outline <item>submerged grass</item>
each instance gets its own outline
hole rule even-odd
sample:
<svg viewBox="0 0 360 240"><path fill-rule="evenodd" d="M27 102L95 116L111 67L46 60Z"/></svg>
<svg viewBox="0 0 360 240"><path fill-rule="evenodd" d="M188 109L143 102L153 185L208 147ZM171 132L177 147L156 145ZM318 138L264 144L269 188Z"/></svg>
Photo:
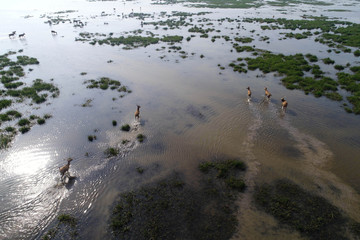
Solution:
<svg viewBox="0 0 360 240"><path fill-rule="evenodd" d="M343 216L339 209L329 203L326 199L307 192L288 180L279 180L271 185L266 184L256 188L254 195L255 202L257 206L273 216L282 224L287 225L296 230L308 238L313 240L322 239L336 240L347 239L346 234L346 229L349 223L347 218Z"/></svg>
<svg viewBox="0 0 360 240"><path fill-rule="evenodd" d="M115 238L120 239L188 239L221 240L230 239L235 232L238 223L235 214L237 208L235 203L238 185L238 181L231 177L227 179L222 178L218 178L209 170L203 177L199 189L186 184L177 172L164 179L154 184L145 186L139 189L121 194L113 210L110 222L110 228ZM229 170L237 172L243 167L237 168L238 162L228 161L223 162L219 161L215 165L226 165ZM233 187L224 187L225 181L229 181ZM142 174L143 169L138 166L137 171ZM213 165L209 161L208 165Z"/></svg>
<svg viewBox="0 0 360 240"><path fill-rule="evenodd" d="M161 1L156 1L156 4L165 4L186 3L190 3L192 4L188 6L195 7L201 7L201 8L205 6L209 8L246 8L259 7L263 5L261 2L253 0L159 0Z"/></svg>
<svg viewBox="0 0 360 240"><path fill-rule="evenodd" d="M128 132L129 130L130 132L130 125L129 124L125 124L121 126L121 130L124 131Z"/></svg>
<svg viewBox="0 0 360 240"><path fill-rule="evenodd" d="M5 134L1 133L0 136L0 149L4 149L8 148L10 144L14 137L14 135L12 134Z"/></svg>
<svg viewBox="0 0 360 240"><path fill-rule="evenodd" d="M142 134L138 134L136 138L137 138L137 140L141 143L145 140L146 136Z"/></svg>
<svg viewBox="0 0 360 240"><path fill-rule="evenodd" d="M24 98L28 98L32 99L35 103L39 104L44 102L47 100L48 94L43 94L39 95L40 92L46 91L50 93L52 93L51 97L57 97L60 93L59 89L52 84L51 83L47 83L40 79L37 79L33 81L33 85L30 87L25 87L19 90L8 90L7 93L8 96L15 97L22 99Z"/></svg>
<svg viewBox="0 0 360 240"><path fill-rule="evenodd" d="M110 88L112 90L117 90L118 92L122 92L131 93L132 91L127 87L123 85L122 85L120 81L111 79L107 77L102 77L98 80L94 80L94 79L84 81L84 84L87 84L87 88L91 89L98 88L103 89L101 90L106 90Z"/></svg>
<svg viewBox="0 0 360 240"><path fill-rule="evenodd" d="M45 233L41 238L42 240L59 239L77 239L78 235L77 227L78 221L76 218L71 215L67 214L61 214L57 217L56 221L56 225Z"/></svg>
<svg viewBox="0 0 360 240"><path fill-rule="evenodd" d="M23 87L24 83L20 81L20 78L25 76L24 66L31 65L36 65L40 62L35 58L22 55L16 56L16 60L12 60L8 57L17 53L11 51L0 56L0 79L5 89L0 91L0 111L7 108L12 107L16 108L17 103L22 102L26 99L31 99L34 103L39 104L45 102L51 93L51 97L57 97L60 93L59 89L50 83L47 83L40 79L34 80L31 86L27 86ZM49 115L44 115L43 119L31 114L29 118L23 118L15 122L14 120L22 117L22 113L15 110L8 110L8 111L0 113L0 124L3 122L8 122L13 125L5 128L4 133L2 129L1 132L0 150L9 147L17 132L19 132L23 134L29 131L33 125L37 124L41 125L45 123L45 119L52 117ZM19 53L24 51L18 50ZM18 127L18 131L16 130L16 126ZM29 69L31 72L33 69Z"/></svg>
<svg viewBox="0 0 360 240"><path fill-rule="evenodd" d="M104 152L107 157L111 157L116 156L119 154L119 149L111 147L110 147L108 148L104 151Z"/></svg>
<svg viewBox="0 0 360 240"><path fill-rule="evenodd" d="M351 49L344 47L345 46L360 48L360 24L344 21L334 20L330 20L325 17L312 17L312 20L299 20L280 18L274 19L276 18L246 18L242 21L247 22L253 22L266 23L270 25L263 25L260 27L264 30L271 29L276 29L280 28L282 29L297 30L295 29L304 30L309 30L301 33L285 33L285 37L300 39L308 38L309 36L318 35L318 37L314 40L323 44L326 44L330 47L335 47L345 52L351 53ZM355 56L360 55L360 50L356 50ZM317 31L313 33L312 30L321 30L322 32Z"/></svg>

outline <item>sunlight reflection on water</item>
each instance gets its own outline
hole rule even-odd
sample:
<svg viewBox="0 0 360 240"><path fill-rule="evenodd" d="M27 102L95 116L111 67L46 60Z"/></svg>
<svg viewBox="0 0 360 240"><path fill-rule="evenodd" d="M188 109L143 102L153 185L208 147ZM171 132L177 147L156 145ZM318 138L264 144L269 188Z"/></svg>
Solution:
<svg viewBox="0 0 360 240"><path fill-rule="evenodd" d="M40 173L43 169L45 169L47 164L50 162L51 158L50 153L45 151L40 144L39 146L27 148L20 151L11 153L8 157L4 167L7 171L19 175L25 174L28 175L36 174Z"/></svg>

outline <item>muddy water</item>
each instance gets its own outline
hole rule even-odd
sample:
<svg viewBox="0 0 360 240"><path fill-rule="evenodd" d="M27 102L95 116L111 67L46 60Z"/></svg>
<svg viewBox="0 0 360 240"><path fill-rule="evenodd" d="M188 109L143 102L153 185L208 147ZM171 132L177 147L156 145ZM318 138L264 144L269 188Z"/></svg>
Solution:
<svg viewBox="0 0 360 240"><path fill-rule="evenodd" d="M189 183L196 184L198 173L196 169L200 161L219 158L241 158L249 166L246 178L248 189L238 200L240 207L238 215L240 226L234 239L301 239L298 234L279 227L273 218L257 210L252 204L251 195L255 185L285 177L324 197L355 219L360 222L359 196L360 186L359 176L360 133L359 116L348 114L335 102L322 98L317 99L297 91L286 90L272 73L264 76L258 71L239 74L226 67L232 61L239 57L239 53L231 52L232 46L222 38L214 42L197 37L179 44L189 57L183 60L177 52L169 52L166 43L130 50L123 50L119 47L93 45L74 41L80 32L121 33L141 28L140 21L132 18L122 19L115 16L140 11L155 14L154 20L161 20L159 12L173 10L190 12L213 11L207 17L213 20L215 29L221 29L220 35L235 36L233 29L237 23L219 23L215 20L224 17L268 17L280 15L276 8L233 10L192 9L181 6L159 6L144 2L112 2L56 1L51 5L36 0L29 8L27 1L2 6L0 41L2 52L24 50L23 54L37 58L41 63L25 76L28 82L36 78L53 81L60 89L60 96L39 107L20 104L14 107L26 115L50 113L53 117L43 126L34 126L29 133L17 136L9 149L0 152L0 239L32 239L41 237L59 213L72 213L79 219L80 237L84 239L102 239L107 236L107 222L111 207L118 194L158 179L176 170L184 173ZM310 40L289 40L278 42L278 32L262 32L253 24L245 23L240 36L251 36L251 29L257 29L254 35L256 47L286 54L309 53L334 59L339 64L353 63L359 60L349 54L326 53L327 47ZM120 99L118 92L87 89L83 81L104 76L119 80L133 92ZM84 29L74 28L71 24L47 25L41 15L65 10L78 10L67 15L88 22ZM72 157L71 174L77 177L75 181L64 186L60 182L58 170L68 157ZM145 24L144 29L165 35L184 34L185 38L190 35L185 29L155 31L153 26ZM309 14L334 16L335 12L325 12L326 7L309 7ZM7 34L15 30L26 33L26 40L9 40ZM107 158L103 152L107 147L119 147L119 157ZM281 96L286 96L290 107L285 115L279 108ZM136 104L142 105L140 122L134 121L133 116ZM304 8L293 7L289 11L294 19L303 14ZM263 87L268 87L274 97L269 101L264 100ZM356 14L338 12L339 16L354 21ZM122 132L119 127L128 122L133 128L129 133ZM270 36L270 44L258 40L257 34ZM143 145L137 142L136 137L140 132L147 137ZM251 86L253 93L251 101L246 98L246 86ZM97 135L95 142L88 142L87 135ZM141 165L146 171L140 175L135 171ZM52 36L49 30L57 30L58 36ZM117 127L112 127L112 120L119 122ZM124 139L130 140L127 145L121 144ZM102 10L111 15L102 17ZM225 66L225 70L220 70L218 64ZM204 17L194 16L195 21ZM90 106L82 107L89 100ZM158 51L164 45L166 50ZM335 72L329 68L329 75Z"/></svg>

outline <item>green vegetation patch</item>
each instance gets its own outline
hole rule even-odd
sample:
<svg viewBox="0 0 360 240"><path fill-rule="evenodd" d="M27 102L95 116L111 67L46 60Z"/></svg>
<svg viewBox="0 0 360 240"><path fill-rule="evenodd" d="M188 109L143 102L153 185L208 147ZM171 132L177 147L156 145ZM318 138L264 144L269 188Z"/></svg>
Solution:
<svg viewBox="0 0 360 240"><path fill-rule="evenodd" d="M273 0L275 1L266 2L270 5L273 6L277 6L282 7L295 5L302 4L312 5L321 6L328 6L333 5L333 3L325 2L326 1L312 0Z"/></svg>
<svg viewBox="0 0 360 240"><path fill-rule="evenodd" d="M239 171L244 171L246 170L246 166L243 161L235 160L226 160L228 161L214 162L205 162L200 164L199 166L199 170L206 174L210 174L214 176L219 179L223 179L225 183L226 186L240 191L244 191L245 189L245 183L242 178L239 177Z"/></svg>
<svg viewBox="0 0 360 240"><path fill-rule="evenodd" d="M106 77L102 77L98 80L92 80L94 79L84 81L84 84L87 84L87 88L91 89L95 88L99 88L103 90L106 90L110 88L112 90L117 90L118 92L122 92L131 93L131 90L130 90L125 86L122 85L120 81L114 80Z"/></svg>
<svg viewBox="0 0 360 240"><path fill-rule="evenodd" d="M125 124L121 126L121 130L124 131L128 132L129 130L130 132L130 125L129 124Z"/></svg>
<svg viewBox="0 0 360 240"><path fill-rule="evenodd" d="M175 36L164 36L161 40L161 41L166 42L174 43L177 42L181 42L183 40L183 36L173 35Z"/></svg>
<svg viewBox="0 0 360 240"><path fill-rule="evenodd" d="M300 39L304 39L309 38L307 37L314 35L309 31L305 31L307 32L299 33L291 33L293 32L287 33L286 32L285 37L290 38L294 38L299 40Z"/></svg>
<svg viewBox="0 0 360 240"><path fill-rule="evenodd" d="M60 93L59 89L52 84L51 83L47 83L40 79L37 79L33 81L33 85L30 87L25 87L19 90L14 90L12 89L7 91L7 95L12 97L23 98L31 98L35 103L39 104L44 102L47 100L48 94L43 94L39 95L40 92L46 91L50 93L52 93L51 97L57 97Z"/></svg>
<svg viewBox="0 0 360 240"><path fill-rule="evenodd" d="M1 99L0 102L0 111L3 109L8 107L11 106L12 102L11 100L7 99Z"/></svg>
<svg viewBox="0 0 360 240"><path fill-rule="evenodd" d="M324 32L328 32L333 31L337 29L339 25L352 25L352 23L344 21L331 21L324 17L313 17L313 20L298 20L282 18L244 18L243 21L246 22L252 23L253 22L265 23L270 24L277 24L280 28L284 29L295 30L297 29L302 30L312 30L319 29L323 31Z"/></svg>
<svg viewBox="0 0 360 240"><path fill-rule="evenodd" d="M25 56L17 56L17 64L24 66L27 65L34 65L39 64L39 62L36 58Z"/></svg>
<svg viewBox="0 0 360 240"><path fill-rule="evenodd" d="M234 40L238 42L245 43L250 43L255 39L248 37L235 37Z"/></svg>
<svg viewBox="0 0 360 240"><path fill-rule="evenodd" d="M269 29L275 29L277 28L293 30L299 29L300 30L309 30L301 33L285 33L285 36L290 38L303 39L313 35L320 35L314 40L321 43L326 44L330 47L335 47L345 52L351 52L351 49L344 47L345 46L355 47L360 48L360 24L353 23L345 21L334 20L330 20L325 17L307 17L313 20L297 20L281 18L276 19L274 18L246 18L242 21L251 23L253 22L266 23L270 25L263 25L260 27L264 30ZM317 31L313 33L311 31L313 30L321 30L322 32ZM354 53L356 57L358 53Z"/></svg>
<svg viewBox="0 0 360 240"><path fill-rule="evenodd" d="M357 24L353 23L352 25L345 27L340 27L336 29L334 29L333 33L325 33L321 36L323 40L323 41L330 40L337 43L348 46L360 48L360 24Z"/></svg>
<svg viewBox="0 0 360 240"><path fill-rule="evenodd" d="M119 149L111 147L107 148L104 152L104 153L107 157L111 157L116 156L119 154Z"/></svg>
<svg viewBox="0 0 360 240"><path fill-rule="evenodd" d="M161 5L180 3L192 3L187 6L196 7L220 8L245 8L259 7L265 4L261 2L256 0L160 0L152 4L163 4Z"/></svg>
<svg viewBox="0 0 360 240"><path fill-rule="evenodd" d="M137 140L141 143L145 140L146 136L142 134L138 134L136 138L137 138Z"/></svg>
<svg viewBox="0 0 360 240"><path fill-rule="evenodd" d="M266 184L256 188L254 194L255 204L261 209L275 217L281 224L287 225L298 231L303 235L310 239L330 239L349 239L346 237L346 229L348 226L348 221L335 206L332 205L325 199L305 191L295 184L287 180L278 180L272 185L268 185Z"/></svg>
<svg viewBox="0 0 360 240"><path fill-rule="evenodd" d="M168 19L164 21L150 22L144 22L144 25L153 25L157 27L160 26L166 26L170 28L171 29L179 29L181 27L185 27L191 25L191 24L185 21L185 17L181 17L180 19Z"/></svg>
<svg viewBox="0 0 360 240"><path fill-rule="evenodd" d="M325 64L334 64L335 62L335 61L329 58L325 58L323 59L322 59Z"/></svg>
<svg viewBox="0 0 360 240"><path fill-rule="evenodd" d="M0 149L5 149L9 147L12 140L13 140L14 136L13 134L5 134L1 133L0 136Z"/></svg>
<svg viewBox="0 0 360 240"><path fill-rule="evenodd" d="M4 89L0 91L0 111L14 105L19 102L21 102L25 99L30 98L34 102L38 104L45 102L50 93L52 97L57 97L59 94L59 89L52 84L44 82L43 80L39 79L34 80L32 86L25 86L23 82L19 81L21 77L25 77L24 66L31 65L36 65L40 62L35 58L22 55L14 57L17 52L10 51L0 56L0 80L4 87ZM46 115L42 118L32 116L28 119L24 118L16 122L14 120L22 117L21 113L15 110L9 110L5 112L0 112L0 124L4 122L9 122L13 126L8 126L3 130L0 129L1 134L0 141L0 150L9 147L17 132L27 133L36 122L40 125L44 124L46 119L51 117L50 115ZM23 52L23 50L19 50L18 53Z"/></svg>
<svg viewBox="0 0 360 240"><path fill-rule="evenodd" d="M349 112L353 112L356 114L360 114L360 72L356 72L353 74L346 73L342 72L338 72L340 73L337 73L338 80L342 88L348 91L352 94L351 96L347 96L348 101L352 104L352 109L351 111L347 110Z"/></svg>
<svg viewBox="0 0 360 240"><path fill-rule="evenodd" d="M201 239L212 240L221 240L230 239L235 232L238 224L236 214L237 205L235 203L238 191L226 185L226 178L218 178L209 171L203 175L200 184L196 187L186 184L179 174L175 173L157 183L145 186L139 189L121 194L113 210L110 222L110 227L115 238L120 239L183 239L196 240ZM229 167L235 171L240 171L237 168ZM230 163L224 163L226 166Z"/></svg>
<svg viewBox="0 0 360 240"><path fill-rule="evenodd" d="M196 33L207 34L207 33L215 31L215 29L211 28L203 29L205 28L195 26L190 28L189 27L188 32Z"/></svg>
<svg viewBox="0 0 360 240"><path fill-rule="evenodd" d="M159 38L154 37L138 36L133 36L129 35L131 36L110 37L100 40L94 39L93 42L96 43L96 42L100 45L105 44L113 46L126 45L126 49L128 49L140 47L144 47L148 46L152 44L156 44L159 42Z"/></svg>

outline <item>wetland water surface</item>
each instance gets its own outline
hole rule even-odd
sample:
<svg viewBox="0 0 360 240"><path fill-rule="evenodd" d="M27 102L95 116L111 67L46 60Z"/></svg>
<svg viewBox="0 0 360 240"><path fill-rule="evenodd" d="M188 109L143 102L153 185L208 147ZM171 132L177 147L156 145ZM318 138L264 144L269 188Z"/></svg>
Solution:
<svg viewBox="0 0 360 240"><path fill-rule="evenodd" d="M23 117L51 115L44 125L36 124L25 134L17 133L8 146L0 151L0 239L40 239L54 226L59 214L70 214L77 219L77 234L73 238L88 239L104 239L109 237L109 219L114 205L120 194L159 180L175 171L183 174L186 183L196 186L199 179L198 164L204 161L231 158L241 159L248 166L245 177L246 190L237 197L238 211L236 215L239 223L233 239L302 239L302 235L280 224L272 217L255 207L252 196L255 186L286 178L308 191L323 197L354 221L360 222L360 160L360 116L344 111L343 103L285 88L281 83L280 77L273 72L265 74L259 70L242 73L234 72L229 64L239 58L253 57L251 52L237 52L233 47L234 37L252 37L254 41L246 45L284 55L311 53L321 59L328 57L341 65L359 66L359 58L350 53L327 51L330 47L315 41L315 36L299 40L292 38L281 40L281 32L292 32L286 29L263 30L257 22L241 22L245 18L276 18L301 19L302 15L337 17L344 21L357 22L359 2L350 1L346 4L336 1L330 6L298 4L293 6L273 7L268 5L246 9L194 8L181 4L155 5L148 1L68 1L13 1L0 7L0 35L1 55L14 51L10 58L22 55L36 58L40 64L24 66L25 75L19 79L28 87L36 79L42 79L57 86L61 94L40 104L33 103L28 99L13 102L8 108L1 109L1 115L9 110L17 110ZM91 43L109 37L117 38L124 36L138 36L159 38L158 42L145 47L140 43L125 45ZM113 90L109 87L87 88L86 80L99 80L103 77L119 81L126 91ZM69 157L73 158L69 172L77 179L66 184L61 184L59 169ZM336 78L337 70L318 61L326 76ZM2 134L8 126L17 127L17 120L0 122ZM161 39L165 36L183 36L182 41L173 43ZM207 37L198 32L188 32L194 26L209 29ZM159 24L169 19L189 23L177 26ZM289 106L285 114L280 108L283 95L288 100ZM271 101L264 99L264 86L272 92ZM134 120L135 105L141 105L139 120ZM118 155L108 157L104 152L111 147ZM250 85L253 97L248 102L246 89ZM130 124L130 132L120 130L123 124ZM147 137L141 144L137 139L138 133ZM172 11L185 12L192 16L178 16ZM2 85L2 99L11 99L4 93L7 89ZM81 33L89 33L89 38L82 39ZM13 31L17 32L13 39L7 35ZM329 11L329 9L342 9L347 11ZM91 142L88 136L97 136ZM24 32L25 38L17 37ZM145 171L140 175L139 167ZM264 35L270 38L264 42ZM80 20L83 25L73 21Z"/></svg>

